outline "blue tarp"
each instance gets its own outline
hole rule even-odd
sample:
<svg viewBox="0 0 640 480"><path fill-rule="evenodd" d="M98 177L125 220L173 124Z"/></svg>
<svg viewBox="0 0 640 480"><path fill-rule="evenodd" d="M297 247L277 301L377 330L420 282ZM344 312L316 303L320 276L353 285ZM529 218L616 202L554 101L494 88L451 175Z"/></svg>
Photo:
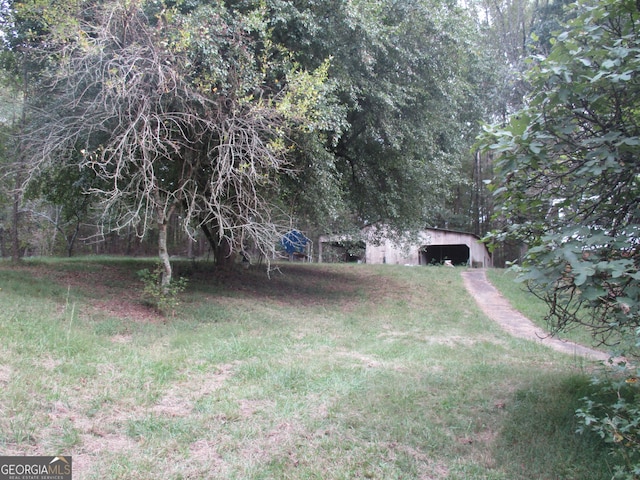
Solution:
<svg viewBox="0 0 640 480"><path fill-rule="evenodd" d="M304 253L306 246L309 241L302 233L296 230L292 230L284 235L282 239L282 244L286 252L290 255L294 253Z"/></svg>

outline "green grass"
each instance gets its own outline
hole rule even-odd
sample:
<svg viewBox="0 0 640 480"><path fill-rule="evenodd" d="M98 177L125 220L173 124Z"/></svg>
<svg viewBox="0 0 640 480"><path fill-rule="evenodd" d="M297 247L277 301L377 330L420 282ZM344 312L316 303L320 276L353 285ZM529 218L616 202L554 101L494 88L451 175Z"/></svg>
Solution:
<svg viewBox="0 0 640 480"><path fill-rule="evenodd" d="M209 264L178 263L177 270L190 281L176 316L160 317L145 307L137 295L136 271L149 265L148 261L100 258L26 262L21 267L0 263L0 451L5 455L73 454L75 479L227 478L232 479L488 479L492 480L545 479L610 479L607 453L597 437L576 435L575 409L587 390L591 364L555 352L535 343L511 338L480 312L464 289L459 269L355 265L282 265L270 278L260 268L214 274Z"/></svg>

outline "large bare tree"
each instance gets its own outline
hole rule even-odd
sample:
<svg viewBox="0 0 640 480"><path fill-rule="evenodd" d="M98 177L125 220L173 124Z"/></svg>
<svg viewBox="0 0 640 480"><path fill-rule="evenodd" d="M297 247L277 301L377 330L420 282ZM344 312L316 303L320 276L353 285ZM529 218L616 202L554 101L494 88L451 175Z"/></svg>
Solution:
<svg viewBox="0 0 640 480"><path fill-rule="evenodd" d="M134 225L141 236L154 226L159 231L158 250L164 269L162 283L168 286L172 273L166 244L168 219L178 210L187 233L202 226L212 242L219 244L222 256L250 245L264 254L271 250L287 224L277 212L274 200L279 176L289 171L287 160L289 126L301 120L298 110L290 105L298 97L285 89L267 88L267 63L258 64L254 38L221 12L212 12L197 24L177 21L166 12L145 13L144 2L122 2L114 1L81 12L65 36L43 43L43 51L52 63L39 116L27 138L33 175L54 162L75 163L81 168L91 168L101 181L88 192L99 196L106 219L116 219L110 228L121 229ZM199 35L198 45L210 38L207 53L194 48L194 35Z"/></svg>

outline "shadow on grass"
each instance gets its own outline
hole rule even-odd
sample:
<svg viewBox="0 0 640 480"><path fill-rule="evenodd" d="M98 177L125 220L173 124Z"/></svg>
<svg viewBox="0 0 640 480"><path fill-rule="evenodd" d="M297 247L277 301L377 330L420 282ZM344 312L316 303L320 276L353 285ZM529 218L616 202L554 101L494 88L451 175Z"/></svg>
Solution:
<svg viewBox="0 0 640 480"><path fill-rule="evenodd" d="M543 375L532 381L530 385L517 391L509 404L501 431L496 439L494 456L501 470L514 479L548 479L609 480L612 476L612 467L605 443L593 433L579 434L575 433L579 425L575 415L576 409L582 406L581 399L593 391L587 376L574 374L570 376Z"/></svg>
<svg viewBox="0 0 640 480"><path fill-rule="evenodd" d="M6 294L11 294L19 297L44 299L62 301L66 298L69 293L67 286L58 282L51 281L51 279L31 274L30 271L21 268L1 269L0 291Z"/></svg>
<svg viewBox="0 0 640 480"><path fill-rule="evenodd" d="M239 296L261 301L271 301L286 305L322 306L367 298L373 301L388 298L403 288L386 277L383 285L380 281L380 276L370 269L363 269L353 265L346 265L279 263L268 274L266 266L253 266L247 270L238 265L222 269L207 261L193 261L173 259L174 278L184 277L188 280L187 293L223 296ZM156 258L104 257L97 256L66 259L31 259L19 265L0 264L0 269L15 276L17 285L22 283L16 280L28 278L31 285L27 294L32 295L39 290L33 286L42 285L42 296L51 296L46 287L60 286L53 296L63 296L69 287L89 298L93 297L134 300L142 291L142 284L137 274L138 270L147 269L152 270L157 263Z"/></svg>
<svg viewBox="0 0 640 480"><path fill-rule="evenodd" d="M268 274L266 268L254 267L246 270L240 267L221 270L211 266L207 267L200 264L195 268L179 264L176 269L179 275L184 275L189 281L189 289L196 292L227 296L240 296L265 301L274 301L282 304L293 305L318 306L346 302L356 299L361 300L366 296L380 298L380 294L386 296L392 293L379 292L380 286L379 277L369 270L360 269L343 265L336 267L325 265L293 264L280 264Z"/></svg>

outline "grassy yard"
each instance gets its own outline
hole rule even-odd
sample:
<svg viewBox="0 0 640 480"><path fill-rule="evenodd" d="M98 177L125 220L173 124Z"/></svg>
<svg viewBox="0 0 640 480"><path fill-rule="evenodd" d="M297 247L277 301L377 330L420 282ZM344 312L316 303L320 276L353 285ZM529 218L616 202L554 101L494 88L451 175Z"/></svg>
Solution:
<svg viewBox="0 0 640 480"><path fill-rule="evenodd" d="M599 438L576 435L573 412L589 388L588 376L594 365L509 336L485 317L464 289L459 269L355 265L318 265L284 264L268 278L261 268L213 274L210 265L183 263L176 270L190 281L176 315L160 317L140 301L136 270L153 265L140 260L84 259L25 262L19 267L0 263L0 453L7 455L73 455L74 479L497 479L609 479L612 471Z"/></svg>

